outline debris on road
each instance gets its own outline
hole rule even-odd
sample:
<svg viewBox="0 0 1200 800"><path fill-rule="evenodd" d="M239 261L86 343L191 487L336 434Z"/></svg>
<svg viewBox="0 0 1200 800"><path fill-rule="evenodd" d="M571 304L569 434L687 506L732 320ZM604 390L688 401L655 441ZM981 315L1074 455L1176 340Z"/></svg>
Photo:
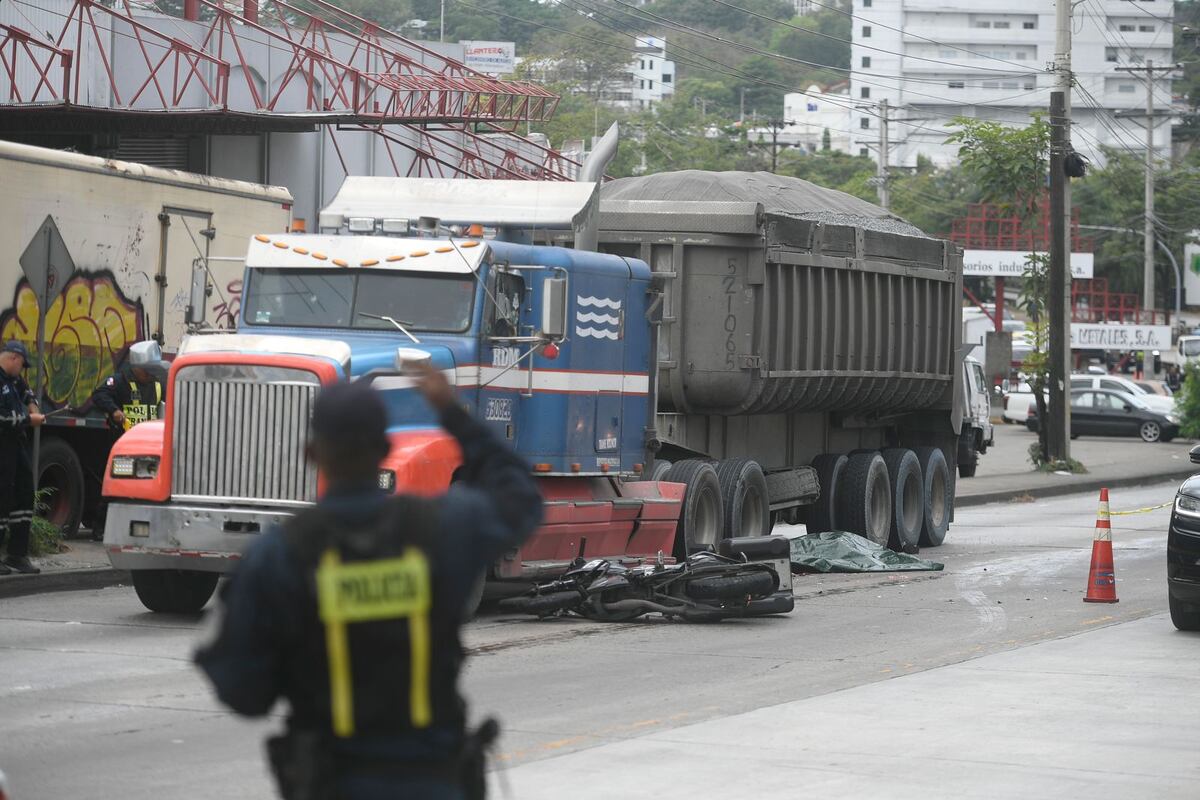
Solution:
<svg viewBox="0 0 1200 800"><path fill-rule="evenodd" d="M939 571L944 568L944 564L897 552L855 534L841 531L805 534L791 540L791 561L793 572L846 573L911 571Z"/></svg>

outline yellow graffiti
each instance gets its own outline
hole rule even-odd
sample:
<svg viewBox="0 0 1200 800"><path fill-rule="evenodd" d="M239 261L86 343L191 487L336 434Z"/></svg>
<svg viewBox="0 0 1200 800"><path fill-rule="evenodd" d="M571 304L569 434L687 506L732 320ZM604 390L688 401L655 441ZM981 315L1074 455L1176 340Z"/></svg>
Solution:
<svg viewBox="0 0 1200 800"><path fill-rule="evenodd" d="M140 305L125 298L109 274L95 277L78 276L69 281L53 302L47 314L46 395L55 405L83 406L95 388L113 371L125 349L142 338L142 317ZM22 281L13 307L0 316L0 340L17 339L23 341L32 353L36 347L39 316L35 295L26 282Z"/></svg>

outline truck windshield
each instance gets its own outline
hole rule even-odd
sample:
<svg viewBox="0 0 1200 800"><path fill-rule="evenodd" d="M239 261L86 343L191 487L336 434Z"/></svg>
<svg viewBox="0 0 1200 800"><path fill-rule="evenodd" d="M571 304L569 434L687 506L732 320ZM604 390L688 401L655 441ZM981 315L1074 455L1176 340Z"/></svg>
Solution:
<svg viewBox="0 0 1200 800"><path fill-rule="evenodd" d="M391 317L410 329L427 331L462 332L470 328L476 283L473 275L416 273L392 270L348 270L269 269L251 269L243 311L244 322L255 325L395 330L395 325L379 317Z"/></svg>
<svg viewBox="0 0 1200 800"><path fill-rule="evenodd" d="M1200 338L1194 339L1182 339L1179 344L1181 353L1185 356L1192 357L1200 355Z"/></svg>

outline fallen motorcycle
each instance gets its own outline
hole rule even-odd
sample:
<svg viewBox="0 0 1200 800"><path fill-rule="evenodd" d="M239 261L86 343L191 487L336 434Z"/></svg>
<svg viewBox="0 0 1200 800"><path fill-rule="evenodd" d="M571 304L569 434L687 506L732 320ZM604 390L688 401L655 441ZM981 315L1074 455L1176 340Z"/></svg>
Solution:
<svg viewBox="0 0 1200 800"><path fill-rule="evenodd" d="M577 560L570 570L559 578L535 585L528 593L500 601L500 610L544 617L562 614L573 614L598 621L625 622L652 612L693 622L709 622L723 619L786 613L793 609L788 539L777 536L731 539L721 542L720 552L700 551L689 556L682 562L667 565L661 558L653 562L630 565L604 559Z"/></svg>

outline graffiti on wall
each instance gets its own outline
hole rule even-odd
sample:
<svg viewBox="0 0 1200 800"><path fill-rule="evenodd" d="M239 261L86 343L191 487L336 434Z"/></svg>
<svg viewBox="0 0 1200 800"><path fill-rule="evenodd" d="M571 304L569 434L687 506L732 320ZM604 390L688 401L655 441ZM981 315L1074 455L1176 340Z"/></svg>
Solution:
<svg viewBox="0 0 1200 800"><path fill-rule="evenodd" d="M54 300L47 313L46 397L57 407L68 405L79 407L86 404L96 386L117 368L128 347L145 337L145 318L141 301L128 298L121 290L113 274L107 270L94 272L77 271ZM18 339L24 342L32 353L36 347L39 316L36 295L23 277L18 284L11 307L0 313L0 340Z"/></svg>

